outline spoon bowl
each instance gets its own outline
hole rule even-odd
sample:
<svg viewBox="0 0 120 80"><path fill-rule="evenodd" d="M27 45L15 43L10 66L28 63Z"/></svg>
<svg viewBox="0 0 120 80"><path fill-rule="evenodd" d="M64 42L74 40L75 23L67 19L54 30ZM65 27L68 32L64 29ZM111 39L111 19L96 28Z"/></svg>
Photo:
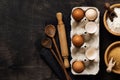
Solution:
<svg viewBox="0 0 120 80"><path fill-rule="evenodd" d="M48 48L52 48L52 42L50 38L46 38L42 40L41 43L43 47Z"/></svg>
<svg viewBox="0 0 120 80"><path fill-rule="evenodd" d="M55 32L56 32L55 26L50 24L51 25L47 25L45 28L45 34L48 36L53 38L55 36Z"/></svg>

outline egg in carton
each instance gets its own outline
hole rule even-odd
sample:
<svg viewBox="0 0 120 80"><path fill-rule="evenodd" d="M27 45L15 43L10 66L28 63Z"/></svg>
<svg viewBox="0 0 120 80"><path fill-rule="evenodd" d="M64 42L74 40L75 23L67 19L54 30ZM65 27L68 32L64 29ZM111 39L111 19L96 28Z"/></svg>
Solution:
<svg viewBox="0 0 120 80"><path fill-rule="evenodd" d="M99 14L100 16L99 10L95 7L75 7L72 9L71 20L71 30L70 34L71 40L71 46L70 48L72 60L70 61L71 67L71 72L75 75L96 75L98 73L99 69L99 60L100 62L99 57Z"/></svg>

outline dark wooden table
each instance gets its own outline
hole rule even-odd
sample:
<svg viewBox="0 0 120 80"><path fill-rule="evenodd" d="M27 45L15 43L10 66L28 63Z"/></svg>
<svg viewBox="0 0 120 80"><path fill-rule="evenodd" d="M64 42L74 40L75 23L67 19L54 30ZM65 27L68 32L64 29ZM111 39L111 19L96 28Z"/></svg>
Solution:
<svg viewBox="0 0 120 80"><path fill-rule="evenodd" d="M55 14L59 11L60 11L64 14L63 19L66 26L68 45L70 48L70 37L69 39L70 31L70 16L72 8L78 6L93 6L98 8L100 12L100 70L98 74L94 76L74 76L74 80L120 80L120 75L114 73L110 73L110 74L106 72L106 66L104 62L104 52L108 45L113 42L119 40L120 40L120 37L117 37L112 35L105 30L103 23L103 14L105 10L104 7L104 2L108 1L112 4L116 3L120 3L120 0L0 0L0 80L59 80L55 73L54 72L44 60L42 56L40 56L41 51L42 53L46 52L46 50L42 51L40 50L43 50L43 47L39 45L39 44L41 40L45 37L44 30L45 26L48 24L52 24L56 26L57 22ZM56 40L58 40L56 35ZM38 44L39 48L35 46L37 46Z"/></svg>

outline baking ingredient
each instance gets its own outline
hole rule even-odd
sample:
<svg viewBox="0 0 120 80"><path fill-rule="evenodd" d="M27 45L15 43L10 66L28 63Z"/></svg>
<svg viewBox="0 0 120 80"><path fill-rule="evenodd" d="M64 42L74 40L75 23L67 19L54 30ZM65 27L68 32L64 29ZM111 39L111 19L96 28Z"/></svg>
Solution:
<svg viewBox="0 0 120 80"><path fill-rule="evenodd" d="M75 72L80 73L84 71L85 67L84 63L81 61L75 61L74 63L73 61L72 67Z"/></svg>
<svg viewBox="0 0 120 80"><path fill-rule="evenodd" d="M83 45L84 41L83 37L82 36L82 35L75 34L72 38L72 42L74 46L79 47L81 47Z"/></svg>
<svg viewBox="0 0 120 80"><path fill-rule="evenodd" d="M97 30L97 24L94 22L88 22L85 26L85 28L86 32L87 32L91 34L95 33Z"/></svg>
<svg viewBox="0 0 120 80"><path fill-rule="evenodd" d="M115 61L116 61L114 68L115 69L117 70L118 68L120 71L120 46L118 47L113 48L109 53L108 58L109 61L113 56L114 60Z"/></svg>
<svg viewBox="0 0 120 80"><path fill-rule="evenodd" d="M80 21L84 16L84 12L81 8L77 8L72 11L72 16L75 20L76 21Z"/></svg>
<svg viewBox="0 0 120 80"><path fill-rule="evenodd" d="M107 23L109 27L111 30L112 31L118 33L120 33L120 8L114 8L115 14L116 12L117 17L115 17L113 18L113 22L109 19L111 18L107 18Z"/></svg>
<svg viewBox="0 0 120 80"><path fill-rule="evenodd" d="M92 8L88 9L85 13L85 17L86 15L87 19L91 20L95 20L96 19L98 14L96 10Z"/></svg>

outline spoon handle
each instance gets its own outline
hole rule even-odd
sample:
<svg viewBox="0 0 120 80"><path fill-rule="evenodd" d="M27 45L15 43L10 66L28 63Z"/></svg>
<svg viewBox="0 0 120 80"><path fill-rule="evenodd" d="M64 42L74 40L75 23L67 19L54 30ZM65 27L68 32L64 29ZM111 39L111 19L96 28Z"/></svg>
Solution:
<svg viewBox="0 0 120 80"><path fill-rule="evenodd" d="M51 47L50 49L53 55L59 64L62 68L65 74L67 80L72 80L68 73L67 74L67 70L66 70L64 65L63 62L60 61L55 53Z"/></svg>
<svg viewBox="0 0 120 80"><path fill-rule="evenodd" d="M112 66L108 66L108 68L106 70L109 74L112 70Z"/></svg>
<svg viewBox="0 0 120 80"><path fill-rule="evenodd" d="M63 64L62 55L61 57L60 52L57 45L55 40L53 36L52 40L54 45L57 52L57 54L59 58L59 59Z"/></svg>
<svg viewBox="0 0 120 80"><path fill-rule="evenodd" d="M109 74L111 72L113 67L114 67L116 62L114 60L113 62L113 57L112 57L109 62L108 65L107 69L106 70Z"/></svg>
<svg viewBox="0 0 120 80"><path fill-rule="evenodd" d="M110 8L110 3L106 2L105 5L105 7L108 11L110 13L114 10Z"/></svg>

